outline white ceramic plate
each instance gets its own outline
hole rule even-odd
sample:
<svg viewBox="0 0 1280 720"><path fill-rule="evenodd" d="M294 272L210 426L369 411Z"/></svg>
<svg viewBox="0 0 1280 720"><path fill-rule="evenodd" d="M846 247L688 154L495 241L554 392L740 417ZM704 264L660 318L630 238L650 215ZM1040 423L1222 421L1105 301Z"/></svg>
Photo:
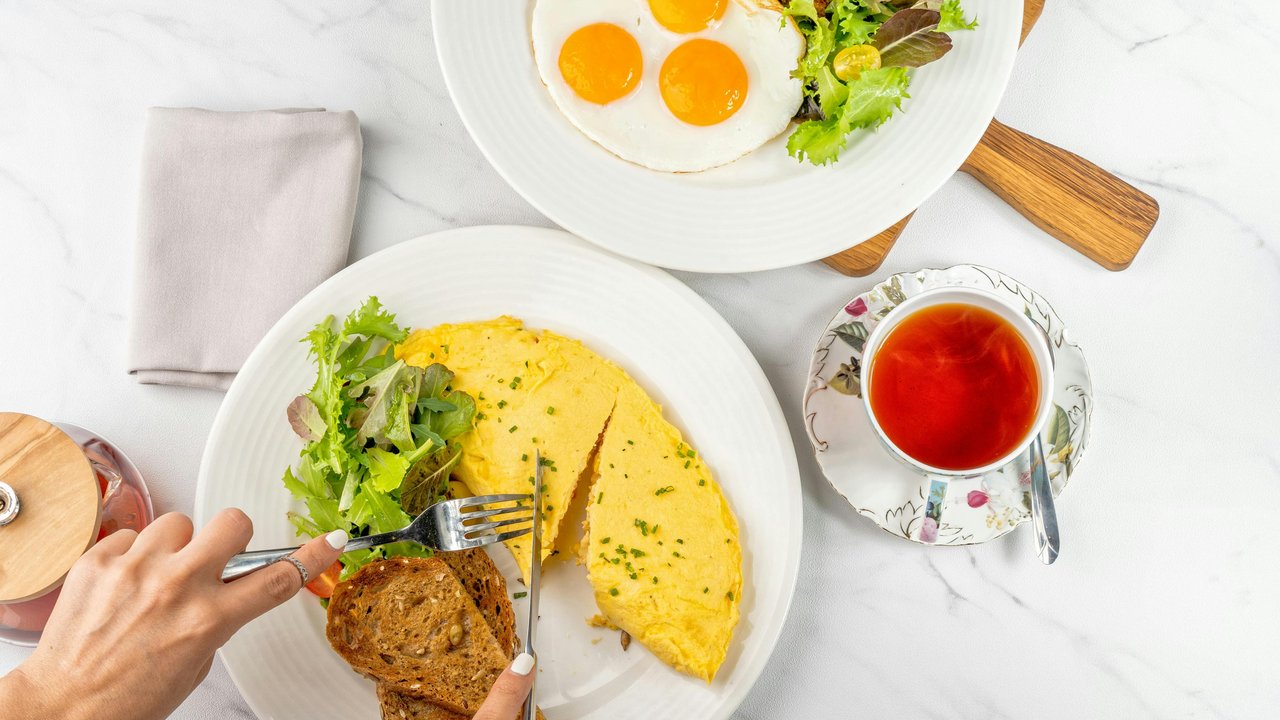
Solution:
<svg viewBox="0 0 1280 720"><path fill-rule="evenodd" d="M974 265L960 265L945 269L929 269L894 275L854 298L835 314L814 349L803 405L806 429L820 465L829 482L855 509L891 534L918 543L931 480L890 457L874 434L860 395L859 372L863 339L893 307L918 293L940 287L970 287L989 291L1026 316L1047 334L1054 357L1054 410L1041 433L1051 487L1055 497L1061 493L1080 464L1089 439L1093 401L1092 386L1082 349L1070 340L1068 330L1049 302L1029 287L997 271ZM1005 466L978 477L951 480L935 544L960 545L981 543L1006 534L1030 518L1030 469L1025 455Z"/></svg>
<svg viewBox="0 0 1280 720"><path fill-rule="evenodd" d="M916 71L904 109L878 131L854 134L839 163L822 169L797 162L785 153L785 134L734 163L702 173L678 174L651 171L617 158L584 136L558 111L534 68L530 34L531 0L488 2L433 0L432 9L434 35L445 80L460 115L478 146L500 174L537 209L569 231L622 255L663 267L702 272L742 272L790 266L829 256L875 235L916 209L957 170L984 133L1003 93L1015 56L1023 12L1022 3L1005 0L965 0L964 8L981 22L977 31L953 33L954 48L945 58Z"/></svg>
<svg viewBox="0 0 1280 720"><path fill-rule="evenodd" d="M512 314L535 328L547 328L577 339L623 366L654 396L713 468L742 526L744 585L742 614L725 663L710 686L669 669L636 643L623 653L616 634L587 627L585 619L596 612L583 569L570 563L551 563L546 571L539 638L541 663L539 702L549 720L675 717L726 718L737 707L763 668L781 631L794 589L801 544L801 493L794 449L776 397L752 355L730 327L700 297L663 272L605 254L560 231L516 227L481 227L445 232L403 243L351 265L304 298L277 323L252 353L230 389L214 423L200 470L195 513L199 525L224 506L240 506L255 520L254 548L287 546L297 541L284 515L294 505L279 480L284 468L297 460L300 444L284 419L287 402L310 385L315 373L298 339L325 314L345 315L369 295L377 295L406 325L419 327ZM313 597L299 597L244 628L220 651L231 676L260 719L378 718L372 684L354 673L326 644L323 611ZM494 550L513 592L520 589L509 553ZM523 616L525 601L516 601L517 616Z"/></svg>

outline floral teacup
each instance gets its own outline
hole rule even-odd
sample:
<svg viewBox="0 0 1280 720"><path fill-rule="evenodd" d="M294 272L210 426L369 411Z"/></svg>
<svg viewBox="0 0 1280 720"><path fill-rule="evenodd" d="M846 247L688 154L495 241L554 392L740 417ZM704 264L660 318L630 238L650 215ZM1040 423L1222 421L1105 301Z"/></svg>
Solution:
<svg viewBox="0 0 1280 720"><path fill-rule="evenodd" d="M919 539L925 542L935 543L948 481L953 478L974 478L1002 467L1025 453L1046 422L1053 407L1053 361L1045 336L1024 314L994 294L976 288L960 287L946 287L926 291L905 300L885 316L870 334L863 349L861 377L863 402L874 433L884 448L898 460L931 478L931 488ZM905 451L887 434L871 400L876 394L873 370L885 341L904 321L926 308L951 304L972 306L992 313L1013 328L1031 352L1034 362L1036 387L1038 400L1032 421L1012 449L991 461L974 467L946 468L927 463Z"/></svg>

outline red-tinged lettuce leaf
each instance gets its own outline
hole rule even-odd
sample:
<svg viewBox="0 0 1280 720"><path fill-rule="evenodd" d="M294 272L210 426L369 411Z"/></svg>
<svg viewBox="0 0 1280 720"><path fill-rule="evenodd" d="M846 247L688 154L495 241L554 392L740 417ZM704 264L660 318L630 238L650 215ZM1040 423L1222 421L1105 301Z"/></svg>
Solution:
<svg viewBox="0 0 1280 720"><path fill-rule="evenodd" d="M919 67L939 59L951 50L952 45L950 36L937 31L941 18L940 11L917 8L913 8L897 12L881 25L875 36L874 43L881 55L881 67Z"/></svg>
<svg viewBox="0 0 1280 720"><path fill-rule="evenodd" d="M292 428L301 439L309 442L319 440L325 433L327 426L314 402L305 395L300 395L293 400L287 408L287 416Z"/></svg>

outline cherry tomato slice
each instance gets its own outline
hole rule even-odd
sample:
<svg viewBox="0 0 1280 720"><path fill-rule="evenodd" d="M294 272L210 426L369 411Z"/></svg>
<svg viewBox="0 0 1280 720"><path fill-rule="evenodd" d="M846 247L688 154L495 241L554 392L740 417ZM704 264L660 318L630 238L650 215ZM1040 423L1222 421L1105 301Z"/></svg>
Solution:
<svg viewBox="0 0 1280 720"><path fill-rule="evenodd" d="M336 586L339 582L339 578L342 568L341 562L335 562L321 574L306 585L306 589L318 597L327 599L330 598Z"/></svg>

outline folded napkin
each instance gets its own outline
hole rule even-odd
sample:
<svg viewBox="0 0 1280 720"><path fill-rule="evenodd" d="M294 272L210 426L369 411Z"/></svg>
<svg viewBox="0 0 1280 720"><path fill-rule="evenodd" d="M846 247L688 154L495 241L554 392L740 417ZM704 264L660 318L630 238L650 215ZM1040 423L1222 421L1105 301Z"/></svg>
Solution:
<svg viewBox="0 0 1280 720"><path fill-rule="evenodd" d="M141 382L226 389L253 347L279 317L299 299L346 263L361 172L362 138L355 113L300 110L217 112L199 109L152 108L149 115L144 146L128 370Z"/></svg>

